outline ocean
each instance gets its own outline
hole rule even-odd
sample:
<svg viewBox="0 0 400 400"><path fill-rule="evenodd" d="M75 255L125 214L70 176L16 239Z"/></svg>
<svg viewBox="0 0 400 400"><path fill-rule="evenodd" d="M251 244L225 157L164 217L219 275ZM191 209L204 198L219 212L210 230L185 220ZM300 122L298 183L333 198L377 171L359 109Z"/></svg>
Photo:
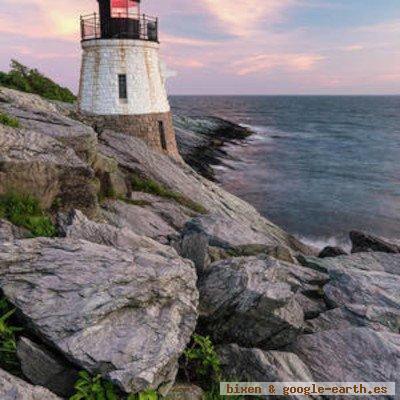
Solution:
<svg viewBox="0 0 400 400"><path fill-rule="evenodd" d="M246 140L236 144L228 144L225 149L231 157L215 168L216 178L224 188L252 204L265 216L289 232L306 241L319 246L330 244L348 246L348 233L352 230L366 231L389 238L400 238L400 96L172 96L171 102L174 113L187 116L217 116L248 127L255 133Z"/></svg>

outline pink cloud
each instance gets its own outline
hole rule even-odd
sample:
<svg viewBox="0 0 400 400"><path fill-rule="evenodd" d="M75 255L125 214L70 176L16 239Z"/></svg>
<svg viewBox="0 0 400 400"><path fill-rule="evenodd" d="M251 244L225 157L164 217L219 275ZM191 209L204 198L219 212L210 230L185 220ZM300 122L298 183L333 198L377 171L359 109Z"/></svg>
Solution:
<svg viewBox="0 0 400 400"><path fill-rule="evenodd" d="M277 69L282 69L288 71L308 71L314 68L318 62L324 59L322 56L314 54L259 54L247 58L243 60L238 61L233 64L234 70L238 75L246 75L263 72L268 72Z"/></svg>

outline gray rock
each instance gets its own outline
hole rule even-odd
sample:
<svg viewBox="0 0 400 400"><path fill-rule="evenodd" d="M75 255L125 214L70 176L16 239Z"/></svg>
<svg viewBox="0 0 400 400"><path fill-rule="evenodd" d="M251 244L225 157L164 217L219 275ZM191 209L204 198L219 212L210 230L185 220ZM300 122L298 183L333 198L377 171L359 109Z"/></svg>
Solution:
<svg viewBox="0 0 400 400"><path fill-rule="evenodd" d="M335 247L327 246L322 250L318 256L320 258L326 258L335 257L343 255L347 255L347 254L343 249L339 247Z"/></svg>
<svg viewBox="0 0 400 400"><path fill-rule="evenodd" d="M1 87L0 92L0 110L18 119L21 127L30 130L49 136L59 141L66 146L72 148L79 157L90 164L95 160L97 149L97 135L92 128L77 121L69 118L59 112L59 108L50 102L37 95L22 92Z"/></svg>
<svg viewBox="0 0 400 400"><path fill-rule="evenodd" d="M178 257L167 257L144 250L129 252L81 240L65 239L46 239L42 238L0 244L0 287L13 305L19 309L26 320L29 328L49 345L60 351L74 364L94 374L100 373L115 383L125 392L136 392L148 388L167 389L173 384L177 370L177 361L190 339L196 324L198 296L195 269L191 263Z"/></svg>
<svg viewBox="0 0 400 400"><path fill-rule="evenodd" d="M282 262L267 256L261 257L236 258L211 264L199 280L201 326L217 343L226 342L234 342L240 345L272 349L278 348L292 341L302 330L304 318L304 312L296 297L297 293L313 291L314 285L325 283L327 279L325 275L307 268Z"/></svg>
<svg viewBox="0 0 400 400"><path fill-rule="evenodd" d="M342 256L334 258L322 259L311 258L307 259L311 266L318 269L327 271L329 275L329 281L324 287L324 296L330 308L343 308L343 311L336 311L339 315L338 324L342 325L367 326L380 330L389 330L398 333L400 329L400 255L381 253L358 253L348 256ZM332 320L332 311L326 316L320 315L318 320L310 322L314 330L332 326L336 323Z"/></svg>
<svg viewBox="0 0 400 400"><path fill-rule="evenodd" d="M204 394L203 390L199 387L191 384L183 383L178 383L173 386L168 394L165 398L165 400L204 400Z"/></svg>
<svg viewBox="0 0 400 400"><path fill-rule="evenodd" d="M21 363L21 368L24 375L31 382L36 385L42 386L48 389L52 392L62 397L69 397L73 395L75 391L74 386L78 378L78 371L71 367L67 367L64 360L63 362L45 349L26 338L22 337L19 341L17 347L17 355Z"/></svg>
<svg viewBox="0 0 400 400"><path fill-rule="evenodd" d="M395 243L388 240L389 239L382 238L364 233L356 231L352 231L350 234L350 238L352 242L352 253L369 252L400 253L400 242Z"/></svg>
<svg viewBox="0 0 400 400"><path fill-rule="evenodd" d="M108 200L101 205L103 206L102 215L108 223L119 228L126 228L141 236L146 236L164 244L169 244L169 236L173 236L177 235L177 231L170 225L159 215L150 209L140 206L126 203L121 201Z"/></svg>
<svg viewBox="0 0 400 400"><path fill-rule="evenodd" d="M253 238L258 238L255 243L252 238L245 241L240 240L240 244L258 243L276 245L284 245L294 250L307 254L314 254L311 249L264 218L249 204L230 194L211 182L200 176L187 165L175 161L168 157L151 150L140 139L110 131L104 131L100 137L100 152L117 160L121 169L137 173L155 180L169 189L195 201L232 224L227 228L233 231L229 234L238 238L240 233L236 233L232 228L239 229L243 237L248 234ZM218 219L213 223L218 226Z"/></svg>
<svg viewBox="0 0 400 400"><path fill-rule="evenodd" d="M216 351L221 361L222 375L228 379L233 379L240 382L294 382L296 381L309 382L313 381L312 374L306 365L294 353L279 351L265 351L255 348L242 348L235 344L217 346Z"/></svg>
<svg viewBox="0 0 400 400"><path fill-rule="evenodd" d="M343 330L332 330L299 337L290 348L310 369L315 381L324 382L395 382L400 383L400 335L386 332L378 332L365 328L352 328Z"/></svg>
<svg viewBox="0 0 400 400"><path fill-rule="evenodd" d="M0 124L0 193L11 191L32 195L39 199L44 208L50 208L55 200L58 199L60 207L72 207L79 208L90 214L95 212L97 204L97 185L94 178L94 171L80 160L72 149L67 148L58 141L52 138L37 132L20 129L14 129Z"/></svg>
<svg viewBox="0 0 400 400"><path fill-rule="evenodd" d="M59 214L57 219L60 235L72 239L83 239L95 243L131 251L137 251L142 249L146 249L155 253L168 256L177 257L176 251L170 247L162 244L145 236L140 236L133 232L127 228L117 228L111 225L99 223L89 220L83 213L78 210L73 210L67 214Z"/></svg>
<svg viewBox="0 0 400 400"><path fill-rule="evenodd" d="M62 399L43 387L31 385L24 381L15 377L0 369L0 396L1 400L60 400Z"/></svg>
<svg viewBox="0 0 400 400"><path fill-rule="evenodd" d="M5 220L0 219L0 242L3 241L11 241L15 239L17 239L26 238L30 236L30 232L23 228L20 228L16 226Z"/></svg>

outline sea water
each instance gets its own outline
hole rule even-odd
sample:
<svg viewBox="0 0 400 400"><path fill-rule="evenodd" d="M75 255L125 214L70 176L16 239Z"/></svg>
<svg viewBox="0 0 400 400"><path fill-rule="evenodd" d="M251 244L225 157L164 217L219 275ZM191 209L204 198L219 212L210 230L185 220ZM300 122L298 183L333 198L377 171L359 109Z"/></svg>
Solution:
<svg viewBox="0 0 400 400"><path fill-rule="evenodd" d="M253 204L262 214L291 233L318 245L346 243L349 230L363 230L390 238L400 238L400 96L175 96L171 100L174 113L190 116L218 116L249 127L255 132L249 139L238 145L228 145L226 150L234 159L225 161L225 168L216 168L216 176L224 188Z"/></svg>

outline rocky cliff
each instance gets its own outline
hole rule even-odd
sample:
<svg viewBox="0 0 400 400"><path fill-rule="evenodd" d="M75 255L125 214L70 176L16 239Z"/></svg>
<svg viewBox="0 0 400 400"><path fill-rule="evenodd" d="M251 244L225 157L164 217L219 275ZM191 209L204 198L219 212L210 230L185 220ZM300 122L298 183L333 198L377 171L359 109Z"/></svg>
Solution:
<svg viewBox="0 0 400 400"><path fill-rule="evenodd" d="M39 217L16 218L18 210L9 201L0 215L0 293L16 311L13 317L24 331L16 333L19 379L0 369L0 398L8 400L68 398L74 391L73 384L82 370L113 383L121 395L153 389L166 396L177 380L191 378L179 372L180 359L194 332L210 338L216 346L222 377L253 381L400 381L400 258L397 245L372 236L353 232L354 253L348 256L342 251L325 251L320 259L316 252L260 215L254 208L198 174L188 165L153 151L139 139L115 131L98 129L65 105L48 102L36 96L0 87L0 112L18 120L16 128L0 124L0 201L18 195L37 199L41 210L56 228L52 235L32 234L31 226ZM172 398L201 398L201 391L190 388L184 393Z"/></svg>

